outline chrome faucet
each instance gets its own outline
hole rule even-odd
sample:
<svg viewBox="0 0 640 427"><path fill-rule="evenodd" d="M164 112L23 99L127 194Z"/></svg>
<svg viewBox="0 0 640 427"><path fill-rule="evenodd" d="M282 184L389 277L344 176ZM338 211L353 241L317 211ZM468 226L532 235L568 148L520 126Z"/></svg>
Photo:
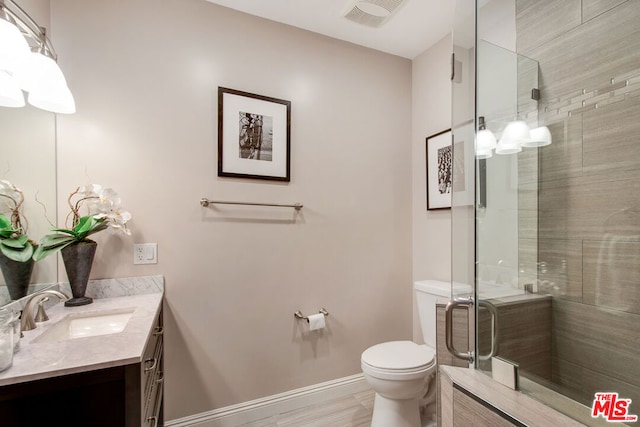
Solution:
<svg viewBox="0 0 640 427"><path fill-rule="evenodd" d="M51 295L58 297L61 301L65 301L69 299L67 295L61 292L51 289L47 289L32 295L27 302L22 312L21 325L21 330L24 331L32 330L37 327L34 320L33 309L39 302Z"/></svg>

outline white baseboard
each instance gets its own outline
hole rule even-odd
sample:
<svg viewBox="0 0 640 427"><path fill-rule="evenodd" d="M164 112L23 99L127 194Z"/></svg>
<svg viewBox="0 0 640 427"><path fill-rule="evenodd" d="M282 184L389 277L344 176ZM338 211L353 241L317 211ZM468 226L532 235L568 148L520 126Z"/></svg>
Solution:
<svg viewBox="0 0 640 427"><path fill-rule="evenodd" d="M370 389L362 374L355 375L317 384L254 400L226 407L165 422L165 427L235 427L282 413L302 408L309 405L321 403Z"/></svg>

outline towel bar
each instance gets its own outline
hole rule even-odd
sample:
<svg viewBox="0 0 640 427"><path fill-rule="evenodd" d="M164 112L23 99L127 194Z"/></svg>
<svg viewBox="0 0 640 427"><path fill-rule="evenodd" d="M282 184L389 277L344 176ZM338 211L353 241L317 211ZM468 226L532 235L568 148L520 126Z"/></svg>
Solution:
<svg viewBox="0 0 640 427"><path fill-rule="evenodd" d="M303 208L303 204L299 203L291 204L279 204L261 203L245 202L223 201L218 201L210 200L207 198L201 198L200 201L201 206L207 207L211 204L219 204L236 205L259 206L282 207L290 207L295 209L298 211Z"/></svg>

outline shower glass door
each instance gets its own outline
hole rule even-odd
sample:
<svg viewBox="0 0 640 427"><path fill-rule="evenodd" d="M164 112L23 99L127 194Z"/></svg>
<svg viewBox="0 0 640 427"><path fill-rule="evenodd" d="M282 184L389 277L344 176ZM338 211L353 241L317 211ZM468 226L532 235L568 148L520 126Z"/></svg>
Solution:
<svg viewBox="0 0 640 427"><path fill-rule="evenodd" d="M453 168L452 203L451 213L452 221L452 286L452 300L467 301L475 301L475 218L474 204L475 198L474 119L475 115L475 0L457 0L455 9L451 66L452 102L452 139L453 155L452 164ZM475 340L473 334L469 334L468 342L458 342L454 352L469 353L463 360L473 364L472 354L475 347ZM474 330L475 318L473 309L468 309L469 332Z"/></svg>
<svg viewBox="0 0 640 427"><path fill-rule="evenodd" d="M482 307L488 304L497 312L498 323L496 355L519 365L520 389L586 424L631 420L640 413L640 203L640 31L640 1L631 1L480 0L473 6L477 16L477 37L473 45L454 36L454 51L475 50L475 97L471 97L463 83L454 83L454 134L463 135L466 121L470 119L475 135L474 153L475 196L472 221L462 199L455 200L452 212L454 281L476 284L476 351L481 357L492 350L490 316ZM617 420L600 393L609 393L607 398L627 399L623 418ZM486 149L483 131L490 131L499 143L496 148ZM476 356L474 366L490 375L491 363ZM458 103L471 100L475 108L471 115ZM516 136L523 121L529 129L528 136ZM467 151L454 149L454 154L467 155Z"/></svg>

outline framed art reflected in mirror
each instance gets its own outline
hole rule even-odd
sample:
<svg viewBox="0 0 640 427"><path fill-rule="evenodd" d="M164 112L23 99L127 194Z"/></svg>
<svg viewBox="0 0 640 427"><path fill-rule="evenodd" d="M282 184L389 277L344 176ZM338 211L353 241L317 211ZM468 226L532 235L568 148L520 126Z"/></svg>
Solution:
<svg viewBox="0 0 640 427"><path fill-rule="evenodd" d="M446 209L451 208L451 198L453 182L453 166L452 135L451 128L447 130L437 133L426 138L426 188L427 210Z"/></svg>

